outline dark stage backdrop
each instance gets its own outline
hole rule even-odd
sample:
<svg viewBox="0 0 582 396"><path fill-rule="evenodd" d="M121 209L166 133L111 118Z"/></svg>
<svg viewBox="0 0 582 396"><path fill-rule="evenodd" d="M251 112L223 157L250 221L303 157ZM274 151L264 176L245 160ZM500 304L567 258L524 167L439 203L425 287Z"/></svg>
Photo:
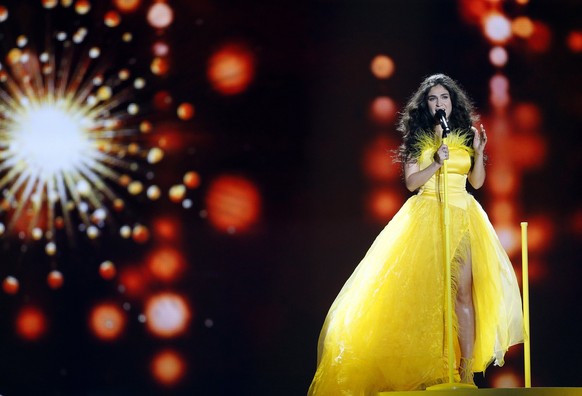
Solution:
<svg viewBox="0 0 582 396"><path fill-rule="evenodd" d="M17 0L0 2L0 226L2 255L0 267L0 394L8 395L305 395L315 369L317 339L328 307L375 237L409 195L390 156L401 138L395 128L399 111L424 77L440 71L457 79L471 95L489 135L486 186L474 193L487 211L520 277L520 221L529 222L532 362L533 386L582 386L580 300L582 216L580 180L582 92L582 3L578 0L211 1L207 0ZM510 350L505 367L493 367L477 379L479 387L523 386L522 347Z"/></svg>

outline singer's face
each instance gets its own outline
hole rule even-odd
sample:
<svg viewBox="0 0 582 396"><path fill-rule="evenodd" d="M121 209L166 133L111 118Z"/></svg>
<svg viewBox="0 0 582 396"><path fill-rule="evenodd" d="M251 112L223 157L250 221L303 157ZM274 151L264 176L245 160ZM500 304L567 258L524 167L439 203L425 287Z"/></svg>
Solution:
<svg viewBox="0 0 582 396"><path fill-rule="evenodd" d="M429 90L428 95L428 105L431 116L434 116L437 110L441 109L445 110L446 116L448 119L452 110L452 104L450 96L448 90L441 85L436 85Z"/></svg>

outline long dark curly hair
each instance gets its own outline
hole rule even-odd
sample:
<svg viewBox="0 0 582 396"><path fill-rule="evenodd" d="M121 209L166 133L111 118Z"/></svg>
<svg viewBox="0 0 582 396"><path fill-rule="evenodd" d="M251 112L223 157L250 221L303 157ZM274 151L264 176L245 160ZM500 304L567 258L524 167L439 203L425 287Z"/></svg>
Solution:
<svg viewBox="0 0 582 396"><path fill-rule="evenodd" d="M459 84L447 75L441 74L434 74L424 79L417 90L411 97L401 114L397 127L403 136L397 155L397 160L403 163L416 161L415 145L418 140L419 134L423 133L432 132L435 125L435 119L430 113L428 106L428 93L433 86L442 85L449 92L452 105L452 110L448 120L451 130L461 130L467 137L467 145L471 145L474 135L471 126L479 120L472 101Z"/></svg>

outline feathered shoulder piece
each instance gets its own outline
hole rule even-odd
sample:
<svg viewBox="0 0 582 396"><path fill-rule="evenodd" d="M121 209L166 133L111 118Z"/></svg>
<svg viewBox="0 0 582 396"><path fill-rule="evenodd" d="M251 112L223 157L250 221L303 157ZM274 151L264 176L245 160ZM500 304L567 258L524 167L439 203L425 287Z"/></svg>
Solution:
<svg viewBox="0 0 582 396"><path fill-rule="evenodd" d="M422 162L431 159L441 143L441 139L437 137L431 132L422 131L418 135L417 140L413 147L413 157ZM472 158L474 155L474 150L472 147L472 142L470 134L466 131L457 129L447 135L447 144L450 149L459 148L467 151Z"/></svg>

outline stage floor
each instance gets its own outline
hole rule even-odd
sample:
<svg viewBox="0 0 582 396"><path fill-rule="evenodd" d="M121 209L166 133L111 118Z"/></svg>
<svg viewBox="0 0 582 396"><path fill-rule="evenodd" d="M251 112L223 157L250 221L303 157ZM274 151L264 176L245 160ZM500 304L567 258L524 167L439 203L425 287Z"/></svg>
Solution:
<svg viewBox="0 0 582 396"><path fill-rule="evenodd" d="M559 388L541 387L539 388L494 388L472 389L435 390L431 391L419 391L397 392L381 392L376 395L379 396L428 396L432 394L436 396L452 395L453 396L582 396L582 388L567 388L569 387Z"/></svg>

